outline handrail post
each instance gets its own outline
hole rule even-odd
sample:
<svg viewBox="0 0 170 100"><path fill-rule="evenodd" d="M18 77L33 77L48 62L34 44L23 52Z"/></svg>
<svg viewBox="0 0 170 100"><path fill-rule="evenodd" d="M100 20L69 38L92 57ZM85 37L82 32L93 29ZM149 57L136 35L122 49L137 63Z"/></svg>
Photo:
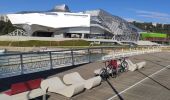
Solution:
<svg viewBox="0 0 170 100"><path fill-rule="evenodd" d="M90 64L91 60L89 59L91 59L90 55L91 57L90 53L90 49L88 47L88 61Z"/></svg>
<svg viewBox="0 0 170 100"><path fill-rule="evenodd" d="M71 49L71 55L72 61L72 65L74 65L74 58L73 49Z"/></svg>
<svg viewBox="0 0 170 100"><path fill-rule="evenodd" d="M101 48L101 55L103 58L104 55L104 51L102 46ZM107 49L106 47L105 49ZM100 58L100 60L101 60L101 59Z"/></svg>
<svg viewBox="0 0 170 100"><path fill-rule="evenodd" d="M51 51L49 52L50 60L50 69L54 68L53 67L52 62L52 58Z"/></svg>
<svg viewBox="0 0 170 100"><path fill-rule="evenodd" d="M103 54L103 48L101 48L101 54Z"/></svg>
<svg viewBox="0 0 170 100"><path fill-rule="evenodd" d="M20 54L20 58L21 70L21 74L23 74L24 73L23 68L24 67L23 62L23 56L24 55Z"/></svg>

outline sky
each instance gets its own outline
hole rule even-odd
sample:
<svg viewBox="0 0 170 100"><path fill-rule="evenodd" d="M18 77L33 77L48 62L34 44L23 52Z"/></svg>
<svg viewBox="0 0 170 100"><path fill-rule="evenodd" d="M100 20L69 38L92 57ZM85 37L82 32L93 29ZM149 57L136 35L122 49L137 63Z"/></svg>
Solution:
<svg viewBox="0 0 170 100"><path fill-rule="evenodd" d="M68 5L71 11L74 12L78 12L87 10L102 9L112 14L113 15L119 16L129 21L136 21L145 22L162 23L166 23L170 24L170 0L1 0L0 3L0 14L17 13L15 12L26 11L46 11L51 9L56 5L64 4Z"/></svg>

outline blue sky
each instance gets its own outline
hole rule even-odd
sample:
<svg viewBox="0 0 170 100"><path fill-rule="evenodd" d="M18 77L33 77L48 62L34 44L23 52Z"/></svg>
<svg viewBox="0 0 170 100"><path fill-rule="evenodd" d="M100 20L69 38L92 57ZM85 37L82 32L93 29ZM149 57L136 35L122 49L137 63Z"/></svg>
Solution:
<svg viewBox="0 0 170 100"><path fill-rule="evenodd" d="M103 9L111 13L111 14L119 16L128 20L135 20L145 22L170 23L170 0L1 0L0 3L0 14L15 13L15 12L24 11L38 11L45 11L51 9L56 5L61 4L67 4L72 12L75 12L88 10L99 9Z"/></svg>

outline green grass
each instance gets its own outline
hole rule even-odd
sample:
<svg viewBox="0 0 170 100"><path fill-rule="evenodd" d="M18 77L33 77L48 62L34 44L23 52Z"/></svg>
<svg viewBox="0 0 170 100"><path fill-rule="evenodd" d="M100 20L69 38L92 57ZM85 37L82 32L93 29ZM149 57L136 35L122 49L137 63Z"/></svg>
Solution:
<svg viewBox="0 0 170 100"><path fill-rule="evenodd" d="M167 34L159 33L141 33L143 39L146 38L167 38Z"/></svg>
<svg viewBox="0 0 170 100"><path fill-rule="evenodd" d="M75 40L59 41L44 41L32 40L30 41L0 41L0 46L4 46L19 47L44 47L42 46L48 47L52 47L67 48L87 48L91 47L89 48L98 47L106 47L121 48L126 48L127 46L114 45L108 44L95 44L92 46L90 46L90 43L92 43L84 40Z"/></svg>
<svg viewBox="0 0 170 100"><path fill-rule="evenodd" d="M35 46L33 47L46 46L89 46L90 44L90 42L82 40L74 40L60 41L43 41L32 40L28 41L0 41L0 46L8 46L23 47L32 47Z"/></svg>

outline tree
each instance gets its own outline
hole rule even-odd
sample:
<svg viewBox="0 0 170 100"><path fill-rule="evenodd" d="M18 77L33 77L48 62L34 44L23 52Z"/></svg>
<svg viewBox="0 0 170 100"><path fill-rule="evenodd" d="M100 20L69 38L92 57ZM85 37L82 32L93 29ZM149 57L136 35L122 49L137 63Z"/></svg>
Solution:
<svg viewBox="0 0 170 100"><path fill-rule="evenodd" d="M150 32L163 33L170 34L170 24L159 24L153 25L152 23L148 23L144 22L145 23L135 22L136 21L132 22L132 24L141 29L146 31Z"/></svg>
<svg viewBox="0 0 170 100"><path fill-rule="evenodd" d="M11 22L9 20L8 22L0 21L0 35L4 35L9 33L15 30L16 28L17 30L17 28L13 26Z"/></svg>

